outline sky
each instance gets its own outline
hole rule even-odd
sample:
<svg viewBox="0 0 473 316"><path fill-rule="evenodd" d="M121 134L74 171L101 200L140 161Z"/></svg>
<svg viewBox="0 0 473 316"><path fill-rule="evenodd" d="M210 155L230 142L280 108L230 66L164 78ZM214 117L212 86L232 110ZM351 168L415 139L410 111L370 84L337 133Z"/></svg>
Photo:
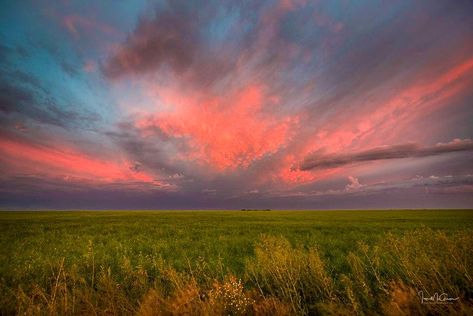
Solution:
<svg viewBox="0 0 473 316"><path fill-rule="evenodd" d="M473 2L468 0L394 1L335 0L331 1L288 0L268 1L71 1L24 1L1 1L0 7L0 208L77 209L229 209L252 208L290 209L473 208Z"/></svg>

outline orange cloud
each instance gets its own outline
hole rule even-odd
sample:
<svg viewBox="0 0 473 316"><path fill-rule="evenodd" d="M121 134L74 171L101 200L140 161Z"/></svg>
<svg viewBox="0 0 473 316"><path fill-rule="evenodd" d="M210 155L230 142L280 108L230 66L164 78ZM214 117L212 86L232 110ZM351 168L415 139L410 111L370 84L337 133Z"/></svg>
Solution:
<svg viewBox="0 0 473 316"><path fill-rule="evenodd" d="M472 80L462 80L473 71L473 58L469 58L447 71L439 77L426 80L425 76L421 75L419 80L408 86L383 103L364 104L365 111L362 111L346 120L340 125L335 124L331 121L327 128L323 127L317 132L316 139L310 145L314 151L323 148L333 152L337 152L346 149L356 141L368 146L373 146L381 144L387 144L391 141L395 141L403 131L406 125L413 122L418 118L440 107L449 105L448 99L456 95L467 88ZM338 126L334 129L328 129L332 126Z"/></svg>
<svg viewBox="0 0 473 316"><path fill-rule="evenodd" d="M155 186L166 186L146 172L134 170L132 162L126 161L107 161L88 156L88 155L66 148L53 148L35 145L5 138L0 140L0 151L2 155L0 159L4 166L10 166L16 173L19 169L23 174L45 174L50 177L67 179L71 177L78 180L96 183L137 182L143 184L149 184Z"/></svg>
<svg viewBox="0 0 473 316"><path fill-rule="evenodd" d="M390 128L400 131L400 124L404 125L408 122L412 122L416 118L434 110L439 107L449 104L446 100L454 96L467 87L470 82L469 80L459 80L470 74L473 70L473 58L469 58L458 65L450 69L442 75L437 78L432 78L428 80L423 76L420 77L423 82L415 84L406 88L384 104L383 104L375 111L366 116L358 122L358 134L364 134L365 137L374 133L379 130L380 125L383 125L385 131Z"/></svg>
<svg viewBox="0 0 473 316"><path fill-rule="evenodd" d="M389 144L396 142L408 124L413 124L419 117L444 106L451 104L448 99L454 97L469 87L471 80L463 80L473 72L473 58L468 58L448 70L443 74L425 81L425 75L420 75L419 79L383 103L364 104L365 110L354 114L347 119L346 113L334 118L316 130L313 138L302 141L296 154L287 156L281 163L279 171L273 175L288 183L306 183L332 176L338 173L344 172L345 168L341 167L328 171L305 171L297 170L294 166L298 164L306 157L317 151L329 154L342 153L353 149L362 150L372 147Z"/></svg>
<svg viewBox="0 0 473 316"><path fill-rule="evenodd" d="M220 170L242 167L248 167L254 160L261 159L264 155L274 153L286 143L290 137L290 128L298 123L297 117L278 118L272 115L263 113L265 104L270 103L265 96L263 87L259 85L249 85L241 90L224 97L206 97L194 99L169 91L160 94L164 104L174 104L174 111L141 119L136 123L137 127L145 131L150 128L157 127L165 133L173 137L186 139L191 149L190 153L186 153L185 158L209 164Z"/></svg>

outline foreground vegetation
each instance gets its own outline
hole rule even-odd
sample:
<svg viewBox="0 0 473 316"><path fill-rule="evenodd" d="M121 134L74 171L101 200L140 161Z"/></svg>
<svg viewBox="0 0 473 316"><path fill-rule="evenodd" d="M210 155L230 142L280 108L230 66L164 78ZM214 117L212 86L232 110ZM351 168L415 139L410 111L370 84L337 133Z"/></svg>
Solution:
<svg viewBox="0 0 473 316"><path fill-rule="evenodd" d="M404 211L230 212L226 211L150 212L0 212L0 244L0 314L118 314L163 315L174 314L221 315L356 314L473 314L473 211Z"/></svg>

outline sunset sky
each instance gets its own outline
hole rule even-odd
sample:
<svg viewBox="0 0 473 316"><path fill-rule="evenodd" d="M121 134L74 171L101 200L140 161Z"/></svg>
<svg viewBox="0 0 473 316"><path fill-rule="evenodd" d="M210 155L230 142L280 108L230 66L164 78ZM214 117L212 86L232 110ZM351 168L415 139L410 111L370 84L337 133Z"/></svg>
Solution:
<svg viewBox="0 0 473 316"><path fill-rule="evenodd" d="M286 0L276 1L1 1L0 11L0 208L72 208L157 209L222 208L324 209L341 208L473 208L473 1L450 1L366 1L358 0L322 1Z"/></svg>

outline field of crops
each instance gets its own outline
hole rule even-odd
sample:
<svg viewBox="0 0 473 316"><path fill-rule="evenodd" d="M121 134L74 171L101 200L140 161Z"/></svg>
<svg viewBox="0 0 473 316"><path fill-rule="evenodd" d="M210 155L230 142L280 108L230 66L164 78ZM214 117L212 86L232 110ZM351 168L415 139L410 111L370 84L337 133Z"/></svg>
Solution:
<svg viewBox="0 0 473 316"><path fill-rule="evenodd" d="M133 314L150 315L173 314L254 314L258 315L315 314L423 314L473 314L473 210L436 210L402 211L152 211L0 212L0 314Z"/></svg>

